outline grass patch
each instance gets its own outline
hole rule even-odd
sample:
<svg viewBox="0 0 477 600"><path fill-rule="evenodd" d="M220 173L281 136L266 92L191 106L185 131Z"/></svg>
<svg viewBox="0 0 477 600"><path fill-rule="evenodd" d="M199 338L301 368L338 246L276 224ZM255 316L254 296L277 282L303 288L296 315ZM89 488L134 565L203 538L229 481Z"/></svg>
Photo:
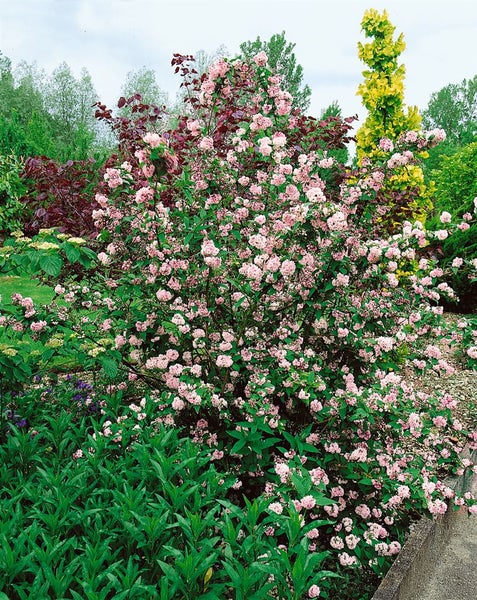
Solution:
<svg viewBox="0 0 477 600"><path fill-rule="evenodd" d="M53 289L49 286L42 284L40 281L27 276L0 276L0 284L1 304L4 306L11 306L11 296L15 293L19 293L25 297L31 297L34 303L44 305L51 302L55 294Z"/></svg>

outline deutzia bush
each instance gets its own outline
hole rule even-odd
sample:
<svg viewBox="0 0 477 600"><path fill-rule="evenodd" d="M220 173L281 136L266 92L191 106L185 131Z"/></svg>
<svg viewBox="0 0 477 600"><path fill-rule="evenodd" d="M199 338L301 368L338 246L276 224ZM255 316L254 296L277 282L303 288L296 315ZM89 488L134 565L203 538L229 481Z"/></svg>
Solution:
<svg viewBox="0 0 477 600"><path fill-rule="evenodd" d="M353 172L327 155L330 132L291 111L291 99L259 56L255 63L219 60L197 84L191 109L172 132L145 134L132 157L104 173L107 188L95 196L99 208L93 213L101 246L95 271L80 282L57 287L57 304L35 308L35 321L46 324L34 332L40 340L59 333L84 364L102 366L112 397L120 393L126 406L107 416L120 449L123 429L141 428L144 422L185 428L195 442L208 450L212 461L233 480L227 499L237 506L259 497L268 501L267 535L275 536L284 556L302 546L311 554L329 550L328 568L334 571L358 570L366 579L371 571L381 576L399 550L408 522L424 511L442 513L450 501L475 507L472 495L459 496L444 483L445 476L473 466L459 457L465 444L477 436L465 430L454 416L454 399L416 393L396 372L405 359L446 374L451 370L425 338L439 326L438 300L453 290L442 284L435 259L425 254L429 235L420 223L405 222L400 232L387 239L379 236L384 209L379 203L379 192L402 155L412 162L414 154L436 143L436 132L398 140L380 164L368 164ZM28 319L23 298L15 298L18 311L12 324ZM284 530L280 514L287 514L297 529Z"/></svg>

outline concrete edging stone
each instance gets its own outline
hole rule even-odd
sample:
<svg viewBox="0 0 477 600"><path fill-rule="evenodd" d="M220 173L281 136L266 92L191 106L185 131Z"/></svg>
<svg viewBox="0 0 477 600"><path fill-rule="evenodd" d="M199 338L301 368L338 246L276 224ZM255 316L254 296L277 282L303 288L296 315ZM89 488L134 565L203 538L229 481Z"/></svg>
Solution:
<svg viewBox="0 0 477 600"><path fill-rule="evenodd" d="M437 560L449 538L451 529L451 524L455 513L449 512L433 521L424 516L415 526L412 532L389 570L371 600L403 600L419 598L419 588L432 575Z"/></svg>

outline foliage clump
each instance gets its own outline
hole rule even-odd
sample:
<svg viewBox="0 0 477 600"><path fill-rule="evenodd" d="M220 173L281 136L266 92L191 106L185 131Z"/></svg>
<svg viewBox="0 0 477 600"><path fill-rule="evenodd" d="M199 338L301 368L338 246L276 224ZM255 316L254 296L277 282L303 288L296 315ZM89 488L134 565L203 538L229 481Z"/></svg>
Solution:
<svg viewBox="0 0 477 600"><path fill-rule="evenodd" d="M433 171L436 189L435 198L435 214L430 221L432 227L440 226L440 219L443 212L451 215L452 219L457 222L464 219L459 228L453 235L436 242L436 252L440 259L442 265L450 270L448 282L454 288L459 299L458 309L469 313L477 308L477 282L472 268L461 268L464 262L471 265L477 261L477 235L476 226L471 217L475 209L477 196L477 182L475 176L477 165L477 142L473 142L456 151L449 156L441 156L439 169Z"/></svg>
<svg viewBox="0 0 477 600"><path fill-rule="evenodd" d="M25 190L25 186L21 179L21 175L23 168L23 161L12 152L10 154L4 155L0 154L0 238L20 228L23 220L23 206L19 199L24 195Z"/></svg>

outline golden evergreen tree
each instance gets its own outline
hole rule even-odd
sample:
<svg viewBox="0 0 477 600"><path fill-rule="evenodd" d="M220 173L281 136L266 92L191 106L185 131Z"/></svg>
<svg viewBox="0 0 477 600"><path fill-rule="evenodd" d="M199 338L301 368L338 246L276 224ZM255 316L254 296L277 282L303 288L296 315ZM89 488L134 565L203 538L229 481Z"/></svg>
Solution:
<svg viewBox="0 0 477 600"><path fill-rule="evenodd" d="M363 71L364 81L358 88L357 94L361 96L363 104L368 112L367 118L356 134L357 144L357 158L360 163L366 158L372 161L385 153L379 146L380 139L386 138L395 143L408 132L421 130L421 120L417 107L405 107L404 98L404 87L405 67L397 61L405 48L404 37L402 33L395 40L393 36L395 28L389 20L387 10L380 13L374 9L369 9L364 14L361 25L366 37L373 40L366 43L358 43L358 56L369 68ZM432 186L425 186L422 168L414 164L406 164L398 169L383 191L383 199L389 210L384 220L386 228L393 231L405 220L424 222L426 214L432 207ZM421 153L416 158L425 158L427 154Z"/></svg>

